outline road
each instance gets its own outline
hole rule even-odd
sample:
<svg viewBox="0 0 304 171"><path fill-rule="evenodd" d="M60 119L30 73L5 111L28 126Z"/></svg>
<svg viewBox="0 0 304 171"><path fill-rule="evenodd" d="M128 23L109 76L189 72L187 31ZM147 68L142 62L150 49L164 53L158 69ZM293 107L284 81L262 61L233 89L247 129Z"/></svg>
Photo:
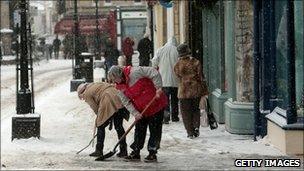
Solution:
<svg viewBox="0 0 304 171"><path fill-rule="evenodd" d="M39 96L45 91L67 80L72 78L72 72L71 65L68 65L69 61L65 61L65 66L57 66L51 67L47 66L46 61L42 61L39 65L35 64L33 72L34 84L34 97ZM15 111L16 101L16 70L15 66L12 65L8 66L1 66L1 120L12 115ZM40 67L40 65L43 66L44 67ZM30 85L30 79L29 82ZM30 71L29 74L30 76Z"/></svg>

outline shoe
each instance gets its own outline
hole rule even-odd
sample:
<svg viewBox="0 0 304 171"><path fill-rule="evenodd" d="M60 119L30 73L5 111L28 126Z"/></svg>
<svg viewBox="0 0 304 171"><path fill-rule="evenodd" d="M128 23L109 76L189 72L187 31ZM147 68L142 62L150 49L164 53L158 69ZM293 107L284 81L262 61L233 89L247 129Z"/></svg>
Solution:
<svg viewBox="0 0 304 171"><path fill-rule="evenodd" d="M157 162L157 158L156 154L152 153L150 153L144 160L144 162L150 162L148 163L153 162Z"/></svg>
<svg viewBox="0 0 304 171"><path fill-rule="evenodd" d="M94 157L96 157L103 156L103 152L99 150L95 150L93 153L89 154L89 156Z"/></svg>
<svg viewBox="0 0 304 171"><path fill-rule="evenodd" d="M129 156L125 157L126 160L135 161L140 160L140 156L139 152L132 151Z"/></svg>
<svg viewBox="0 0 304 171"><path fill-rule="evenodd" d="M176 122L180 121L179 117L175 117L177 118L172 118L172 122Z"/></svg>
<svg viewBox="0 0 304 171"><path fill-rule="evenodd" d="M94 160L97 161L103 161L105 159L103 155L102 155L98 157Z"/></svg>
<svg viewBox="0 0 304 171"><path fill-rule="evenodd" d="M187 138L192 139L196 138L195 137L194 135L188 135Z"/></svg>
<svg viewBox="0 0 304 171"><path fill-rule="evenodd" d="M124 148L120 148L120 151L116 156L120 158L124 158L128 156L127 149L123 147Z"/></svg>
<svg viewBox="0 0 304 171"><path fill-rule="evenodd" d="M200 135L199 128L195 128L194 131L194 137L198 137Z"/></svg>
<svg viewBox="0 0 304 171"><path fill-rule="evenodd" d="M164 124L169 124L170 118L165 117L163 121Z"/></svg>
<svg viewBox="0 0 304 171"><path fill-rule="evenodd" d="M163 124L169 124L169 121L163 121Z"/></svg>

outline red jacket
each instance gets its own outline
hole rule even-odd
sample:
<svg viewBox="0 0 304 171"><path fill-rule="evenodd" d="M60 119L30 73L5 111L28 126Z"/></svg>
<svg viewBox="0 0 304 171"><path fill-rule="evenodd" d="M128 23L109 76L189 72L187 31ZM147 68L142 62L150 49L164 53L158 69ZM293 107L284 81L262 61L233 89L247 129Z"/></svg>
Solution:
<svg viewBox="0 0 304 171"><path fill-rule="evenodd" d="M128 37L124 39L122 47L123 54L127 57L131 57L132 56L134 52L133 48L134 42L131 38Z"/></svg>
<svg viewBox="0 0 304 171"><path fill-rule="evenodd" d="M141 112L145 109L146 105L152 100L156 93L156 89L154 85L154 84L150 78L141 78L133 85L129 87L128 83L129 81L129 77L131 69L130 65L129 67L124 67L123 72L125 76L126 80L125 82L117 85L116 88L122 91L123 91L124 95L130 99L135 109ZM168 103L166 95L163 92L160 97L160 98L156 99L148 108L143 115L147 117L152 116L166 107Z"/></svg>

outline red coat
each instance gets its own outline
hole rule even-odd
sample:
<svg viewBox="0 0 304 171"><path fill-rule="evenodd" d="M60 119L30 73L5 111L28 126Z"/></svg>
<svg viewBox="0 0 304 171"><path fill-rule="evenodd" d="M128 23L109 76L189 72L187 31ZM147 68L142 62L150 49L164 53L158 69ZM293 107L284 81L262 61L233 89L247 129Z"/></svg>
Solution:
<svg viewBox="0 0 304 171"><path fill-rule="evenodd" d="M128 37L124 39L122 47L123 54L127 57L131 57L132 56L134 52L133 48L134 44L134 41L130 38Z"/></svg>
<svg viewBox="0 0 304 171"><path fill-rule="evenodd" d="M123 91L124 95L128 97L131 101L137 111L141 112L145 109L146 105L152 100L156 93L156 89L151 79L147 78L141 78L133 85L129 87L128 83L129 81L129 76L131 69L130 65L129 67L124 67L123 73L124 73L126 80L125 82L117 85L116 88L122 91ZM160 98L156 99L148 108L143 115L147 117L152 116L166 107L168 103L166 95L163 92L160 97Z"/></svg>

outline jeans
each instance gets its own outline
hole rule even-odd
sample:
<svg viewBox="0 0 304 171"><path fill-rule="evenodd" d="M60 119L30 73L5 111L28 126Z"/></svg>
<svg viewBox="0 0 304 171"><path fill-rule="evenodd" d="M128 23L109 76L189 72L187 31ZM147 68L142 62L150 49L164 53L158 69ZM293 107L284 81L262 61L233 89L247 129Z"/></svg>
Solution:
<svg viewBox="0 0 304 171"><path fill-rule="evenodd" d="M161 110L153 116L152 117L144 118L140 119L135 126L134 142L132 143L130 147L135 151L139 152L144 146L145 139L146 137L147 127L149 126L150 135L147 148L149 152L153 152L155 155L160 147L160 143L162 134L162 130L163 110Z"/></svg>
<svg viewBox="0 0 304 171"><path fill-rule="evenodd" d="M113 119L114 123L114 126L118 136L118 139L120 139L125 132L124 128L123 127L123 117L125 112L129 112L125 109L127 108L121 108L123 109L119 109L116 113L114 113L112 117L106 121L103 125L99 126L97 130L97 140L96 149L102 151L103 151L105 136L105 128L110 124ZM120 145L120 147L127 146L125 137L121 142Z"/></svg>
<svg viewBox="0 0 304 171"><path fill-rule="evenodd" d="M164 121L168 121L170 120L170 116L171 114L171 119L173 119L173 120L178 118L179 111L178 110L178 100L177 96L178 88L176 87L163 87L163 89L165 93L168 98L168 105L165 110L167 114L164 115Z"/></svg>

